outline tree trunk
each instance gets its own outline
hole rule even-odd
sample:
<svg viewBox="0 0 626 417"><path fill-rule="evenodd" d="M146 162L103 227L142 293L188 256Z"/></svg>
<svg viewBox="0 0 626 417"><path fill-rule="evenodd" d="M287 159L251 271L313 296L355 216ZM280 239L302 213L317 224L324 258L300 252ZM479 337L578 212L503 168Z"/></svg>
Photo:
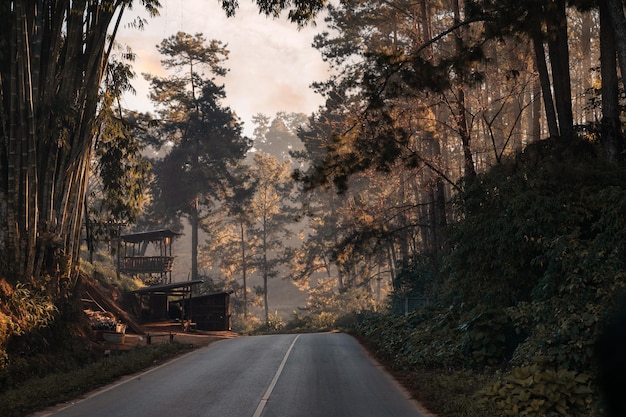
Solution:
<svg viewBox="0 0 626 417"><path fill-rule="evenodd" d="M198 243L199 239L198 235L199 231L199 209L198 196L196 195L193 201L192 209L190 215L190 223L192 231L191 238L191 280L198 280Z"/></svg>
<svg viewBox="0 0 626 417"><path fill-rule="evenodd" d="M541 87L541 83L538 76L532 83L532 100L533 100L531 108L532 110L529 119L528 131L531 132L532 143L541 139L541 102L540 97L542 96ZM535 67L536 70L536 64Z"/></svg>
<svg viewBox="0 0 626 417"><path fill-rule="evenodd" d="M543 42L540 35L533 35L533 43L535 54L537 70L538 71L547 123L550 137L556 137L560 136L554 104L549 74L546 61L546 57Z"/></svg>
<svg viewBox="0 0 626 417"><path fill-rule="evenodd" d="M569 52L567 34L567 29L566 6L564 0L557 0L551 4L555 7L549 11L547 21L547 30L550 61L552 72L552 79L558 119L560 136L569 139L573 138L573 121L571 87L571 81L569 69Z"/></svg>
<svg viewBox="0 0 626 417"><path fill-rule="evenodd" d="M582 14L581 35L581 50L583 55L580 64L580 73L582 76L582 89L575 96L579 97L577 106L578 108L576 112L581 114L581 120L575 123L586 124L593 122L593 114L591 106L587 106L588 94L592 87L592 69L593 65L591 55L591 43L593 24L593 18L591 12L587 12Z"/></svg>
<svg viewBox="0 0 626 417"><path fill-rule="evenodd" d="M247 288L247 267L246 258L245 243L244 226L244 220L240 221L241 243L242 265L243 290L243 307L244 319L247 319L248 315Z"/></svg>
<svg viewBox="0 0 626 417"><path fill-rule="evenodd" d="M262 246L263 254L263 262L262 266L263 272L263 295L264 307L265 321L266 325L269 325L269 314L268 291L268 278L269 274L268 253L267 233L268 233L267 227L268 227L265 215L264 213L263 218L263 243L262 241L263 247Z"/></svg>
<svg viewBox="0 0 626 417"><path fill-rule="evenodd" d="M464 81L461 74L456 74L460 79L457 81L456 96L454 115L459 136L460 135L464 157L464 178L474 178L476 174L471 147L471 138L467 121L467 112L465 100ZM461 20L459 0L453 0L454 24L460 24ZM464 41L462 32L463 33L464 28L460 28L456 33L456 41L457 53L461 53Z"/></svg>
<svg viewBox="0 0 626 417"><path fill-rule="evenodd" d="M599 5L600 13L600 40L601 56L600 56L602 88L602 108L601 131L601 140L603 151L603 158L609 162L616 163L619 161L621 152L623 147L623 139L621 133L619 114L619 99L617 67L615 44L615 33L610 22L608 6L606 0L601 0Z"/></svg>
<svg viewBox="0 0 626 417"><path fill-rule="evenodd" d="M403 210L399 215L398 219L400 231L399 234L399 242L401 257L401 268L408 267L410 255L409 244L409 238L408 221L407 216ZM399 200L398 204L403 207L407 204L406 191L406 183L404 173L402 170L399 175L400 184L399 185Z"/></svg>
<svg viewBox="0 0 626 417"><path fill-rule="evenodd" d="M612 22L615 34L617 52L619 64L621 70L622 82L622 86L626 89L626 84L624 81L624 77L626 73L626 19L624 16L624 8L622 0L606 0L608 12Z"/></svg>

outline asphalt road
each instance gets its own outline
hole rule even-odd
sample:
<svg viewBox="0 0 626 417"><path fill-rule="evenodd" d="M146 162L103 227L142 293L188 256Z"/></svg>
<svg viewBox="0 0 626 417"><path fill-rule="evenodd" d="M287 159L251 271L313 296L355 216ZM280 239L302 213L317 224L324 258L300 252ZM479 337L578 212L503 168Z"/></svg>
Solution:
<svg viewBox="0 0 626 417"><path fill-rule="evenodd" d="M408 399L388 375L370 359L362 347L349 335L338 333L283 335L244 337L220 341L186 355L181 358L109 387L58 411L51 415L57 417L294 417L422 417L415 403Z"/></svg>

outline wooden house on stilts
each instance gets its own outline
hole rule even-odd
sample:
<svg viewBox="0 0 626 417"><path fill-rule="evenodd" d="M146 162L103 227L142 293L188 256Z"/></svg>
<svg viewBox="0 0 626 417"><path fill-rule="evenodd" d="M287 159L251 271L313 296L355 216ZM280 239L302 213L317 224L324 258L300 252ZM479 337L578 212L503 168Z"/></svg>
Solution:
<svg viewBox="0 0 626 417"><path fill-rule="evenodd" d="M124 235L120 236L120 247L118 253L118 268L119 272L138 276L148 285L166 284L171 283L172 279L171 275L174 261L174 257L172 253L172 247L173 239L181 234L179 234L168 229L158 230ZM147 250L150 244L153 244L156 253L154 255L146 256Z"/></svg>
<svg viewBox="0 0 626 417"><path fill-rule="evenodd" d="M130 275L138 276L147 286L128 293L132 301L132 311L143 322L154 322L174 319L180 321L185 329L191 326L196 327L200 330L230 330L230 292L222 292L213 294L193 295L195 288L203 283L203 280L172 282L172 271L175 257L172 252L172 241L181 234L166 229L130 234L120 236L118 252L118 271ZM147 255L147 249L152 244L154 254Z"/></svg>

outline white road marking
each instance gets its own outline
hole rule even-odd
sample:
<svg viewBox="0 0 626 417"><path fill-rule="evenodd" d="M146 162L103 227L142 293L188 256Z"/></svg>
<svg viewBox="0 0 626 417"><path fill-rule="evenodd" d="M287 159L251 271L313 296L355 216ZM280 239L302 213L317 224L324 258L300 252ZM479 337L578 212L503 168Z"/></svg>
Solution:
<svg viewBox="0 0 626 417"><path fill-rule="evenodd" d="M255 412L252 417L260 417L262 412L270 397L276 385L285 365L288 358L291 352L293 347L300 336L301 335L297 335L292 342L287 351L279 367L276 372L272 381L264 395L261 400Z"/></svg>

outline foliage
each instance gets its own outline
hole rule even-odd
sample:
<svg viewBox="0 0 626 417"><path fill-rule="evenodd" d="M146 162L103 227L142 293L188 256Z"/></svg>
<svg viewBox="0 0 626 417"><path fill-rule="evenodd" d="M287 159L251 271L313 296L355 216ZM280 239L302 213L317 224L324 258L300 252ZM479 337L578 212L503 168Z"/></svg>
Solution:
<svg viewBox="0 0 626 417"><path fill-rule="evenodd" d="M94 278L106 286L111 286L119 289L123 291L131 291L136 289L143 285L139 278L117 273L116 260L110 255L105 252L107 251L99 250L93 256L92 262L87 259L87 255L83 252L80 267L81 273L86 276Z"/></svg>
<svg viewBox="0 0 626 417"><path fill-rule="evenodd" d="M278 311L274 311L276 312L267 314L265 319L260 326L255 329L254 333L258 334L273 333L278 333L282 331L285 327L285 323Z"/></svg>
<svg viewBox="0 0 626 417"><path fill-rule="evenodd" d="M220 189L227 179L227 167L244 156L249 147L247 139L241 136L242 130L241 123L232 110L221 103L226 96L224 86L216 84L215 76L223 76L227 71L222 65L229 52L219 40L208 40L201 34L191 35L180 32L163 40L158 48L163 57L162 64L173 73L163 78L149 75L145 75L151 86L151 100L157 105L158 113L161 118L158 131L160 145L171 147L163 159L156 162L155 171L157 175L155 191L163 210L173 216L181 214L192 215L205 204L210 204L209 196L216 197L220 194ZM193 201L198 195L203 195L194 207ZM203 73L203 69L210 70L209 76Z"/></svg>
<svg viewBox="0 0 626 417"><path fill-rule="evenodd" d="M353 312L360 313L364 311L374 310L376 306L370 290L364 285L355 286L341 289L337 289L336 284L336 280L330 279L319 279L316 286L309 291L306 307L303 309L311 314L332 313L338 317Z"/></svg>
<svg viewBox="0 0 626 417"><path fill-rule="evenodd" d="M264 14L269 17L278 18L286 10L289 21L293 23L303 26L312 21L323 9L327 2L323 0L297 1L273 0L255 0L256 5L258 6L259 12ZM239 6L239 0L222 0L221 5L228 16L234 16Z"/></svg>
<svg viewBox="0 0 626 417"><path fill-rule="evenodd" d="M232 330L237 333L242 335L246 335L255 334L256 330L262 326L262 322L259 318L254 315L247 314L244 318L244 314L235 312L232 316L231 320Z"/></svg>
<svg viewBox="0 0 626 417"><path fill-rule="evenodd" d="M447 292L439 300L440 305L451 305L447 309L433 305L413 311L406 316L361 315L354 331L366 341L379 356L397 369L474 369L480 372L501 369L477 396L484 399L482 405L491 409L497 403L503 415L594 415L598 413L597 390L590 377L594 370L594 346L604 315L620 303L619 295L626 291L625 261L626 257L626 173L623 167L607 164L594 156L595 146L582 141L564 143L549 140L528 147L524 153L465 183L455 202L459 220L449 228L448 240L450 251L443 269Z"/></svg>
<svg viewBox="0 0 626 417"><path fill-rule="evenodd" d="M544 369L537 365L533 365L525 367L516 367L491 386L481 391L480 394L484 396L482 402L494 402L507 416L588 416L593 402L591 397L592 391L590 387L591 379L590 375L564 369Z"/></svg>
<svg viewBox="0 0 626 417"><path fill-rule="evenodd" d="M436 373L431 383L408 383L418 385L425 404L432 405L431 411L441 413L444 409L448 415L467 415L470 409L477 415L525 415L534 416L557 415L596 415L598 411L590 374L536 363L525 367L518 366L507 371L504 354L520 340L503 329L511 327L511 320L505 312L495 310L459 312L433 308L414 311L407 316L396 316L377 313L363 313L357 316L357 324L350 330L367 345L377 357L395 371L417 373L411 378L420 379L424 373ZM452 390L461 390L454 393L466 399L455 401L455 408L439 397L451 399ZM495 368L484 365L504 366L505 371L492 372Z"/></svg>
<svg viewBox="0 0 626 417"><path fill-rule="evenodd" d="M433 295L437 273L436 268L431 259L421 252L413 255L410 261L405 267L400 269L393 280L393 291L392 300L400 297Z"/></svg>
<svg viewBox="0 0 626 417"><path fill-rule="evenodd" d="M128 62L112 58L107 68L103 92L101 97L100 110L96 120L98 128L94 149L97 161L93 170L98 178L100 197L99 207L92 201L91 211L109 221L124 223L134 223L146 203L144 191L148 184L149 173L151 166L147 159L141 155L146 146L140 139L142 121L133 114L122 109L120 102L122 94L126 91L135 92L131 84L134 75L131 65L135 58L134 54L128 51L120 57Z"/></svg>
<svg viewBox="0 0 626 417"><path fill-rule="evenodd" d="M532 146L514 162L477 177L474 183L468 184L457 200L462 214L461 220L451 228L450 243L453 249L447 260L447 286L453 299L466 303L506 307L518 333L529 336L514 352L511 362L519 367L536 364L586 373L591 367L592 347L602 315L614 305L615 299L626 287L625 265L626 245L624 238L626 191L623 185L626 174L623 168L605 164L592 157L585 142L564 144L549 141L536 146Z"/></svg>
<svg viewBox="0 0 626 417"><path fill-rule="evenodd" d="M435 306L415 310L405 316L375 314L361 316L353 331L365 338L370 346L384 359L399 369L411 369L417 366L448 368L461 368L482 369L486 366L494 366L504 364L520 341L508 316L503 310L485 309L480 307L467 311L451 308L445 309Z"/></svg>
<svg viewBox="0 0 626 417"><path fill-rule="evenodd" d="M37 330L49 325L58 315L58 309L43 290L38 291L23 283L18 282L15 286L0 278L0 376L4 373L10 362L10 358L7 352L7 345L11 339Z"/></svg>
<svg viewBox="0 0 626 417"><path fill-rule="evenodd" d="M598 235L600 225L606 228L608 219L602 219L603 215L615 216L606 200L609 189L618 194L625 174L620 168L604 164L594 157L592 146L582 141L568 143L548 140L530 147L515 160L502 164L466 183L455 200L460 220L449 227L448 244L452 250L446 261L447 287L450 298L469 303L485 302L505 307L533 299L544 300L554 295L562 278L559 271L564 267L573 273L577 271L573 264L565 266L563 262L575 262L582 253L591 256L589 245L600 246L604 240ZM616 250L621 251L619 243L612 237L610 241L618 244L614 250L594 252L609 257ZM611 268L609 263L601 269Z"/></svg>
<svg viewBox="0 0 626 417"><path fill-rule="evenodd" d="M384 361L388 363L395 369L412 369L418 364L429 367L441 367L458 366L463 363L464 358L460 350L458 326L450 325L455 322L456 313L450 310L431 310L412 313L408 316L394 316L377 313L363 313L359 318L359 322L355 329L356 334L365 339L373 351Z"/></svg>
<svg viewBox="0 0 626 417"><path fill-rule="evenodd" d="M395 372L404 386L409 387L414 392L417 399L427 410L438 416L479 417L497 417L499 411L494 403L479 403L476 399L476 393L486 385L493 381L493 376L489 373L452 369L418 368L410 372Z"/></svg>
<svg viewBox="0 0 626 417"><path fill-rule="evenodd" d="M35 291L25 284L19 283L12 287L3 279L0 283L0 306L5 317L9 317L9 321L7 327L11 334L21 335L33 329L44 327L54 319L57 309L48 297L43 292Z"/></svg>
<svg viewBox="0 0 626 417"><path fill-rule="evenodd" d="M364 312L373 310L377 308L376 304L369 290L362 286L347 288L338 290L334 279L320 279L317 283L309 292L306 306L295 312L288 324L289 331L329 331L338 329L351 330L358 322L358 316Z"/></svg>
<svg viewBox="0 0 626 417"><path fill-rule="evenodd" d="M459 325L459 329L462 333L461 344L461 348L467 357L470 363L476 368L481 369L487 366L493 366L505 363L517 346L520 340L513 326L512 321L503 309L484 309L476 308L472 313L468 320Z"/></svg>

